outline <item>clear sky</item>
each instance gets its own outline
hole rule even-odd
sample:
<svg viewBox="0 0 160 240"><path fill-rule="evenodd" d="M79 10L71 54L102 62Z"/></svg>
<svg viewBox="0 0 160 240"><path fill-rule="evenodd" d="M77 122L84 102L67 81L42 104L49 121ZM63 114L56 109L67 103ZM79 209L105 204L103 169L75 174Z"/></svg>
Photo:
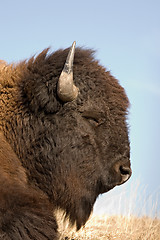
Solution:
<svg viewBox="0 0 160 240"><path fill-rule="evenodd" d="M6 0L0 2L0 58L10 62L22 60L31 56L49 46L53 51L62 48L69 47L75 39L78 46L84 46L96 49L96 58L120 81L121 85L125 88L131 103L129 119L131 147L131 158L133 173L132 179L126 185L117 188L113 192L121 191L126 187L140 179L140 189L144 185L148 194L160 193L160 88L160 0L80 0L82 1L71 0L65 1L43 0ZM108 197L112 192L103 196L103 199ZM104 210L105 201L103 201Z"/></svg>

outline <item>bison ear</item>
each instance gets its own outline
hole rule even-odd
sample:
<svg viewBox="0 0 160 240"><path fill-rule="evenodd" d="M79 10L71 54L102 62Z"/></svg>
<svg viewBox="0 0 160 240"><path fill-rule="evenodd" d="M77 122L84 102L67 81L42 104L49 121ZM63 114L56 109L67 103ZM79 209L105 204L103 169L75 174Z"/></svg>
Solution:
<svg viewBox="0 0 160 240"><path fill-rule="evenodd" d="M74 84L73 81L73 59L74 61L75 48L76 42L74 41L70 50L68 54L66 62L59 78L57 88L57 92L58 96L63 102L67 102L72 101L77 98L79 90Z"/></svg>

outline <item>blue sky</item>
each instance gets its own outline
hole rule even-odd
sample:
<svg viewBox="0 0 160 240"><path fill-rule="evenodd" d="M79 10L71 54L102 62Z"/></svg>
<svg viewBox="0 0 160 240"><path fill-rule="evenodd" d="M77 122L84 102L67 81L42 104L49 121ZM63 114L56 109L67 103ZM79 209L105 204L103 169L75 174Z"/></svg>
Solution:
<svg viewBox="0 0 160 240"><path fill-rule="evenodd" d="M131 147L131 158L133 171L133 175L131 181L113 191L113 194L124 189L140 179L140 185L147 188L148 195L160 191L160 159L159 155L160 151L160 83L160 69L159 65L160 59L160 1L156 0L98 0L65 1L41 0L27 1L13 0L1 1L0 14L1 31L0 38L0 58L10 62L22 60L42 51L46 47L50 46L53 51L59 48L64 48L70 46L75 39L78 45L96 49L96 58L120 81L121 85L125 88L131 103L129 119ZM107 199L107 193L103 198Z"/></svg>

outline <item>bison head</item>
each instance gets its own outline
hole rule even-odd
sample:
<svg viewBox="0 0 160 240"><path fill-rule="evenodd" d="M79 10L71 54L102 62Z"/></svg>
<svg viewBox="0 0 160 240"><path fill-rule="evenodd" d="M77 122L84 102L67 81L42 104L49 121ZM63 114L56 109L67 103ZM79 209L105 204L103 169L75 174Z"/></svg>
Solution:
<svg viewBox="0 0 160 240"><path fill-rule="evenodd" d="M54 205L65 210L66 214L70 219L72 223L76 223L78 229L86 222L90 214L97 196L127 181L131 175L130 162L130 146L128 136L128 130L126 120L129 102L124 90L119 84L117 80L94 59L92 50L77 48L74 59L75 42L71 49L60 50L52 54L48 54L48 49L43 51L40 55L27 61L23 62L16 66L9 67L5 74L9 79L8 96L1 94L3 109L3 114L5 118L1 117L1 126L7 138L13 147L27 172L29 182L33 184L47 194ZM7 87L8 83L3 82L3 88Z"/></svg>

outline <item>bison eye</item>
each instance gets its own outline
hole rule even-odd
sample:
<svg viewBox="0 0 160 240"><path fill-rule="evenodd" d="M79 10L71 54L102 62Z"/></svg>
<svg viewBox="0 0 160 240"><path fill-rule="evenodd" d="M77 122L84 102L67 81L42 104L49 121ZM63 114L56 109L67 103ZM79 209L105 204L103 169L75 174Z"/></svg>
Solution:
<svg viewBox="0 0 160 240"><path fill-rule="evenodd" d="M90 124L94 126L98 126L99 124L98 120L92 117L83 116Z"/></svg>
<svg viewBox="0 0 160 240"><path fill-rule="evenodd" d="M82 117L86 119L90 124L94 126L98 126L99 124L99 114L93 111L86 111L82 113Z"/></svg>

